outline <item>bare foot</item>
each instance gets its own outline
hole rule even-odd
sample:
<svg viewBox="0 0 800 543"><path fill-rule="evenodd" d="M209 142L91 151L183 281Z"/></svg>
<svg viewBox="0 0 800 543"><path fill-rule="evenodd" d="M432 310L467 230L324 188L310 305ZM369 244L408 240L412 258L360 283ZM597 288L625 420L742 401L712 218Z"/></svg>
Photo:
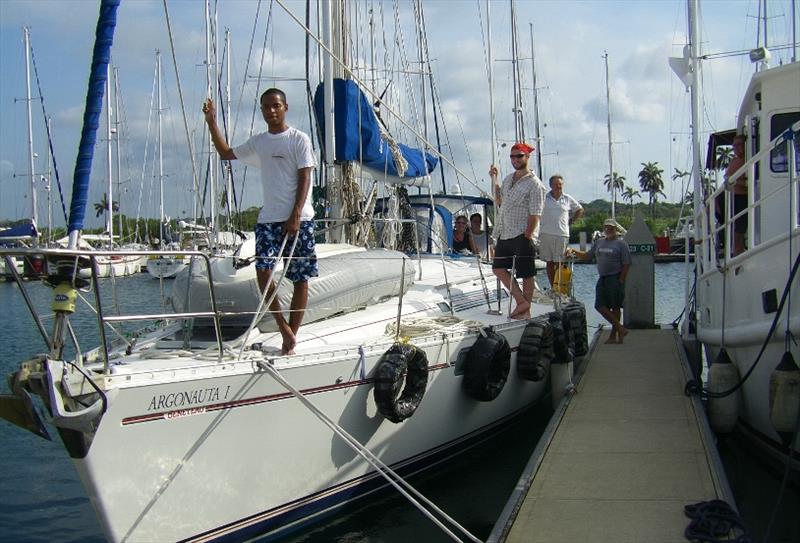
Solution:
<svg viewBox="0 0 800 543"><path fill-rule="evenodd" d="M296 338L289 327L287 326L284 328L279 329L283 339L281 350L281 355L288 355L295 354L294 349L296 345Z"/></svg>
<svg viewBox="0 0 800 543"><path fill-rule="evenodd" d="M523 313L515 313L517 312L512 313L511 317L510 318L517 320L526 320L531 318L530 312L528 311L527 311Z"/></svg>
<svg viewBox="0 0 800 543"><path fill-rule="evenodd" d="M511 313L510 317L514 319L525 318L529 318L531 304L529 302L525 301L516 306L515 310ZM521 317L527 313L528 317Z"/></svg>
<svg viewBox="0 0 800 543"><path fill-rule="evenodd" d="M607 344L614 344L618 343L617 339L616 334L612 333L608 336L610 337L604 342Z"/></svg>
<svg viewBox="0 0 800 543"><path fill-rule="evenodd" d="M623 342L623 338L628 335L629 331L625 328L620 326L620 330L618 332L618 338L617 343L622 344Z"/></svg>

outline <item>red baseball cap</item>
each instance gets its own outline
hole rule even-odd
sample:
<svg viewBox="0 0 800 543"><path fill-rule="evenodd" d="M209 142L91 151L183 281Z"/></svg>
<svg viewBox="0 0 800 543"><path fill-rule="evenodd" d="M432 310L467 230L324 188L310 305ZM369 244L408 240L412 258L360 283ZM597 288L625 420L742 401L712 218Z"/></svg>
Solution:
<svg viewBox="0 0 800 543"><path fill-rule="evenodd" d="M534 147L523 142L518 142L511 147L511 151L519 151L523 153L529 154L536 149Z"/></svg>

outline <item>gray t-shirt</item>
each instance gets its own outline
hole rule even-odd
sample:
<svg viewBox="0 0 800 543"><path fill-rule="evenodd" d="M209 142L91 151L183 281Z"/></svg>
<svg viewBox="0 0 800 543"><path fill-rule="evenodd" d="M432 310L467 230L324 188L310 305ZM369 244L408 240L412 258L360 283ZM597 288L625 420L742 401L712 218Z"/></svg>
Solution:
<svg viewBox="0 0 800 543"><path fill-rule="evenodd" d="M596 260L599 276L615 275L621 273L623 266L632 264L629 249L627 243L619 239L610 240L603 238L596 241L587 254L592 258Z"/></svg>

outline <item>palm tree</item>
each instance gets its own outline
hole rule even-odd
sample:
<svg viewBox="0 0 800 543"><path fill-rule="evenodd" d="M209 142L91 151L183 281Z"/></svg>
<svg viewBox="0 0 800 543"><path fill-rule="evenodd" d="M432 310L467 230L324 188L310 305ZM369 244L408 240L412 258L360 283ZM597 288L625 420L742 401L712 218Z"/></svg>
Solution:
<svg viewBox="0 0 800 543"><path fill-rule="evenodd" d="M617 172L613 172L613 186L610 180L610 175L606 174L603 182L605 187L607 188L608 192L612 192L613 189L619 192L623 191L625 187L625 182L626 178L624 176L620 176Z"/></svg>
<svg viewBox="0 0 800 543"><path fill-rule="evenodd" d="M640 192L634 189L630 186L626 186L622 192L621 196L623 200L628 202L631 208L631 222L634 218L634 214L633 199L639 197L640 197Z"/></svg>
<svg viewBox="0 0 800 543"><path fill-rule="evenodd" d="M96 213L96 217L108 212L109 206L106 193L104 193L102 198L100 201L93 204ZM119 211L119 204L116 202L112 202L112 209L114 212Z"/></svg>
<svg viewBox="0 0 800 543"><path fill-rule="evenodd" d="M721 146L717 147L715 161L717 170L725 170L733 157L733 150L732 146Z"/></svg>
<svg viewBox="0 0 800 543"><path fill-rule="evenodd" d="M639 181L642 191L648 193L651 207L651 218L655 219L655 208L657 201L658 195L667 196L663 193L664 183L662 178L663 170L659 168L657 162L640 163L644 167L639 173Z"/></svg>

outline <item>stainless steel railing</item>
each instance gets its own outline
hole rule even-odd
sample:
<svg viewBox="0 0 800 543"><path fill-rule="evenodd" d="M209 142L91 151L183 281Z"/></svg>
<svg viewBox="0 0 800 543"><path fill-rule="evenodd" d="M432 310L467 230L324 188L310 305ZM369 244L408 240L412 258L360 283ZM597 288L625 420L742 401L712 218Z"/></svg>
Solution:
<svg viewBox="0 0 800 543"><path fill-rule="evenodd" d="M105 372L109 371L109 352L106 334L106 324L110 325L117 322L171 319L182 319L208 317L213 318L218 355L218 362L222 362L223 348L220 318L230 313L221 313L218 308L213 284L210 257L205 252L186 250L151 251L127 250L123 251L111 250L92 250L49 248L1 248L0 253L18 286L40 334L43 338L49 350L53 350L54 339L48 334L41 317L33 303L23 280L13 263L12 259L16 257L24 258L34 256L41 256L48 260L79 258L88 259L90 272L94 287L97 318ZM116 256L143 256L154 257L179 255L202 259L207 273L211 311L108 316L103 314L99 283L97 275L97 258ZM74 275L72 281L76 281Z"/></svg>

